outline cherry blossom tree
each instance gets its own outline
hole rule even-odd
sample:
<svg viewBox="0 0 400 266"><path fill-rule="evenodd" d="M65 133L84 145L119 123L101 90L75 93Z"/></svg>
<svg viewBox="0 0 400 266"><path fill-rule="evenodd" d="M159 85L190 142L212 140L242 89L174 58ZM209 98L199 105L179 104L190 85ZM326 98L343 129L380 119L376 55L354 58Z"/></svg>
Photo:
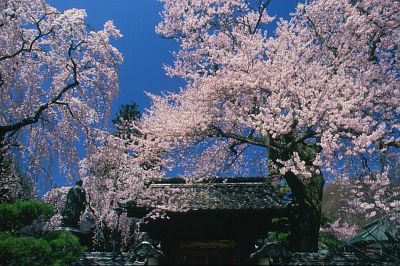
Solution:
<svg viewBox="0 0 400 266"><path fill-rule="evenodd" d="M3 171L2 175L0 179L0 203L9 203L24 199L29 199L33 198L35 194L33 185L30 181L19 169L17 164L11 160L11 156L7 156L7 154L3 154Z"/></svg>
<svg viewBox="0 0 400 266"><path fill-rule="evenodd" d="M339 218L329 225L329 228L327 228L327 231L333 234L336 238L340 240L344 240L347 239L356 234L356 230L358 229L356 225L350 225L345 221L341 221L341 218Z"/></svg>
<svg viewBox="0 0 400 266"><path fill-rule="evenodd" d="M95 233L94 243L100 245L104 245L106 249L111 249L111 245L116 234L121 237L123 248L135 242L137 236L138 220L132 218L128 218L126 212L122 213L119 217L117 209L121 208L121 204L131 201L142 204L151 202L157 197L163 196L165 192L161 191L157 194L149 194L148 186L150 182L161 178L161 174L158 168L146 168L142 162L143 158L138 154L136 148L137 144L132 143L132 137L122 138L127 134L135 135L138 133L123 129L126 121L121 121L120 129L123 134L110 135L109 133L97 130L96 139L97 146L92 146L92 150L88 156L80 162L80 174L83 178L83 187L85 190L88 203L87 208L80 218L90 217L94 222L97 229ZM61 218L61 213L65 205L65 201L68 188L63 187L50 190L44 197L45 201L54 205L57 212L52 218L49 224L50 229L60 226Z"/></svg>
<svg viewBox="0 0 400 266"><path fill-rule="evenodd" d="M386 216L391 220L396 221L400 226L400 187L392 182L391 183L386 171L385 173L366 176L362 179L351 179L344 177L338 178L333 182L339 187L338 194L343 198L347 199L341 207L338 213L344 213L348 212L361 214L369 221Z"/></svg>
<svg viewBox="0 0 400 266"><path fill-rule="evenodd" d="M122 105L115 119L112 120L116 130L115 134L110 134L104 131L96 130L95 145L91 145L91 151L87 157L80 161L80 170L86 192L88 204L86 209L81 218L89 217L94 221L96 228L93 243L107 250L112 250L112 244L116 236L122 241L122 246L125 247L135 242L138 232L138 219L128 218L126 212L118 214L117 209L121 208L121 204L132 200L137 203L153 196L146 194L148 184L153 180L159 179L161 175L158 168L150 169L143 167L142 158L137 152L137 144L133 143L134 138L140 137L140 132L132 130L130 124L138 120L141 115L135 102ZM57 211L49 223L50 229L60 226L62 209L63 211L68 188L61 188L54 188L44 196L45 201L54 205Z"/></svg>
<svg viewBox="0 0 400 266"><path fill-rule="evenodd" d="M186 167L188 176L205 176L221 174L228 169L233 173L241 174L251 160L257 158L261 169L265 169L273 182L284 178L294 197L295 207L291 225L291 249L298 251L316 251L320 222L323 176L352 176L365 161L369 167L360 167L370 173L383 173L390 170L384 159L386 153L397 154L400 146L400 91L399 84L400 2L391 0L315 0L298 6L290 21L280 20L274 37L264 27L273 20L268 11L270 1L212 0L163 0L162 22L157 26L157 32L164 37L176 39L181 49L175 53L175 64L166 67L167 74L185 79L187 83L178 93L166 93L160 96L152 95L153 105L144 115L138 129L141 133L142 154L149 160L156 155L161 156L159 163L167 168Z"/></svg>
<svg viewBox="0 0 400 266"><path fill-rule="evenodd" d="M110 38L118 38L122 36L110 20L106 22L103 29L99 31L92 31L86 23L86 14L84 10L72 9L61 12L47 4L42 0L5 0L0 3L0 142L0 155L8 151L19 154L27 168L27 172L32 176L42 173L45 168L50 176L54 164L58 166L61 172L71 178L76 174L75 166L79 158L77 147L83 143L82 138L89 140L92 128L99 127L109 112L110 104L118 92L117 66L122 62L122 57L118 50L110 44Z"/></svg>
<svg viewBox="0 0 400 266"><path fill-rule="evenodd" d="M54 230L60 226L61 225L62 213L65 207L65 204L67 199L67 195L70 188L71 187L67 187L63 186L63 187L52 188L52 189L43 195L43 200L47 203L51 204L54 207L55 211L54 215L50 218L45 227L49 230Z"/></svg>

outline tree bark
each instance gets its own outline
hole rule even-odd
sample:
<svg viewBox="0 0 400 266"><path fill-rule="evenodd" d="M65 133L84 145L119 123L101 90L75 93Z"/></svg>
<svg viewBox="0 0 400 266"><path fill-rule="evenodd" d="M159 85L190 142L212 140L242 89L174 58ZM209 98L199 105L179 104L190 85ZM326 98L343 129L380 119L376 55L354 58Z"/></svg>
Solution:
<svg viewBox="0 0 400 266"><path fill-rule="evenodd" d="M314 172L309 180L305 183L298 179L293 173L289 172L284 176L291 189L294 196L294 206L292 214L290 218L291 222L290 229L290 249L295 252L318 252L318 243L320 224L323 188L324 180L322 174Z"/></svg>
<svg viewBox="0 0 400 266"><path fill-rule="evenodd" d="M0 182L3 177L4 167L4 155L5 153L3 145L4 137L0 132Z"/></svg>

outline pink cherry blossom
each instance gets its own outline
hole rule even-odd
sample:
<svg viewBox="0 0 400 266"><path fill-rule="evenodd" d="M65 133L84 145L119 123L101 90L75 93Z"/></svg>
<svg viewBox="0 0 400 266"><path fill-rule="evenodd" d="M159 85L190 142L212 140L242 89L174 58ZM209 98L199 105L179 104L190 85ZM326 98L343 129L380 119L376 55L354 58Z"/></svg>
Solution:
<svg viewBox="0 0 400 266"><path fill-rule="evenodd" d="M349 238L350 237L355 235L357 230L356 224L351 226L346 222L341 222L341 219L339 218L333 222L330 226L327 231L329 231L330 232L340 240L344 240Z"/></svg>
<svg viewBox="0 0 400 266"><path fill-rule="evenodd" d="M162 36L175 39L180 45L180 50L174 53L175 63L166 67L167 75L182 77L187 83L179 92L150 96L154 104L146 111L137 127L145 138L140 139L140 153L149 160L154 159L167 169L175 169L180 166L185 166L187 176L202 175L215 176L222 175L226 169L235 169L235 173L242 173L248 165L241 163L252 159L251 153L242 151L264 150L264 158L259 160L265 175L269 173L286 179L296 198L305 206L314 204L315 214L321 210L317 200L323 195L315 195L315 201L306 198L309 186L318 185L317 192L322 186L322 176L367 177L393 171L393 166L388 161L388 156L398 156L400 144L399 117L400 93L399 67L400 19L400 2L390 0L375 1L369 0L352 1L348 0L315 0L299 5L289 21L279 20L275 36L266 31L264 26L274 19L269 13L269 1L250 2L237 0L209 0L185 1L163 0L162 21L155 30ZM384 201L380 199L372 204L389 213L399 203L395 200ZM367 185L374 189L374 185L365 179Z"/></svg>
<svg viewBox="0 0 400 266"><path fill-rule="evenodd" d="M101 127L104 119L108 117L111 102L118 93L118 81L117 68L123 59L118 50L110 44L110 39L123 36L110 20L106 22L103 29L98 31L89 30L86 20L86 11L79 9L71 9L61 12L40 0L9 0L0 2L0 102L1 106L0 119L0 152L10 150L20 157L29 175L34 176L38 174L49 176L57 164L62 174L70 178L76 175L77 163L80 157L77 147L89 144L91 129Z"/></svg>

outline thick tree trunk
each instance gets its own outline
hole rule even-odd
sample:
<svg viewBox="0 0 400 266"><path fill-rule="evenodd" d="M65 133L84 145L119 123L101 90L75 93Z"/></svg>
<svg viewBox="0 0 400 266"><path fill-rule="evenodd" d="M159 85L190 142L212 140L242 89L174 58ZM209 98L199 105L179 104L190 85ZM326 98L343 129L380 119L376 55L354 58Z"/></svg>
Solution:
<svg viewBox="0 0 400 266"><path fill-rule="evenodd" d="M269 160L279 167L283 166L278 160L288 161L293 155L295 151L303 162L304 161L309 171L312 171L312 176L303 180L290 171L283 176L291 190L293 198L293 210L290 221L291 226L290 231L290 247L292 251L299 252L314 252L318 251L318 242L321 214L322 197L324 180L320 170L313 165L317 155L320 151L320 147L316 144L294 141L299 138L289 135L280 137L280 144L275 146L282 146L282 142L287 144L283 146L289 147L288 149L278 150L269 149Z"/></svg>
<svg viewBox="0 0 400 266"><path fill-rule="evenodd" d="M3 177L4 168L4 164L5 158L4 160L5 153L4 146L3 148L4 135L0 133L0 182Z"/></svg>
<svg viewBox="0 0 400 266"><path fill-rule="evenodd" d="M324 180L322 174L314 172L311 177L304 181L301 180L291 172L287 172L284 177L291 190L293 197L293 207L290 219L290 249L294 252L318 252L318 243L321 215L322 200Z"/></svg>
<svg viewBox="0 0 400 266"><path fill-rule="evenodd" d="M293 173L287 173L285 176L287 182L292 190L294 197L294 207L291 219L290 238L290 247L292 251L299 252L318 252L318 241L320 225L321 212L323 188L324 181L322 175L322 174L313 173L312 177L304 183L296 177Z"/></svg>

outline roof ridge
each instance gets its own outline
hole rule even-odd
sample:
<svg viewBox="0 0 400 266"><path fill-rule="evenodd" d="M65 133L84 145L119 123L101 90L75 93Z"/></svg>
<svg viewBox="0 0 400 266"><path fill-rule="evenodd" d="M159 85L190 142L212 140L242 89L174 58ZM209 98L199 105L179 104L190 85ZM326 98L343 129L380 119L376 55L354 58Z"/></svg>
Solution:
<svg viewBox="0 0 400 266"><path fill-rule="evenodd" d="M272 185L266 182L244 182L230 183L226 182L228 183L154 183L149 186L152 187L216 187L233 186L237 186L241 187L246 186L259 186L272 187Z"/></svg>

